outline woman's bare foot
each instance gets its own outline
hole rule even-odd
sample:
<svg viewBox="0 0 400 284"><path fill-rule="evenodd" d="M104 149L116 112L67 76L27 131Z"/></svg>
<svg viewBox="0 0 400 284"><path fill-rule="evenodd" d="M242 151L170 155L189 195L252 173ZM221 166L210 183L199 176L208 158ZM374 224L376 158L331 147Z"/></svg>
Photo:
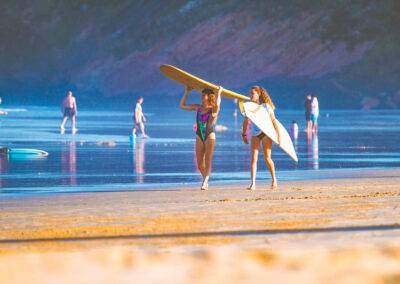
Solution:
<svg viewBox="0 0 400 284"><path fill-rule="evenodd" d="M203 182L201 189L202 190L207 190L208 188L208 183L207 182Z"/></svg>
<svg viewBox="0 0 400 284"><path fill-rule="evenodd" d="M250 185L251 186L246 189L250 190L255 190L256 189L255 184L256 183L253 183Z"/></svg>
<svg viewBox="0 0 400 284"><path fill-rule="evenodd" d="M277 181L275 178L272 182L271 189L276 189L277 187Z"/></svg>

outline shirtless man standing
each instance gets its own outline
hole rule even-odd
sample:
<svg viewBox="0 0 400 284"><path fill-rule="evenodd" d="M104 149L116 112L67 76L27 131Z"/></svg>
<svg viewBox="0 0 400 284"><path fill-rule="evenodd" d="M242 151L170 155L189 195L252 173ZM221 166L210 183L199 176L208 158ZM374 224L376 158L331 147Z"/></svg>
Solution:
<svg viewBox="0 0 400 284"><path fill-rule="evenodd" d="M72 96L72 92L70 91L69 90L68 94L63 101L61 110L64 115L61 126L61 133L63 134L65 130L64 125L67 119L71 117L72 123L72 134L76 133L77 129L75 126L75 117L77 114L77 106L75 97Z"/></svg>

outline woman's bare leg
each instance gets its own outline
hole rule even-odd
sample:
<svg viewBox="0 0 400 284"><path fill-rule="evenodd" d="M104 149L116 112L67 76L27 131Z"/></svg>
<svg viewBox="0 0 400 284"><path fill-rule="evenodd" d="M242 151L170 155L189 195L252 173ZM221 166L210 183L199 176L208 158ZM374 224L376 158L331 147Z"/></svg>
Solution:
<svg viewBox="0 0 400 284"><path fill-rule="evenodd" d="M202 175L202 176L204 180L204 171L205 169L204 162L205 146L202 140L196 134L196 156L197 164L198 168Z"/></svg>
<svg viewBox="0 0 400 284"><path fill-rule="evenodd" d="M269 169L272 179L272 183L271 188L276 188L277 186L277 182L275 174L275 170L274 163L271 157L272 140L269 137L265 136L262 141L263 152L264 154L265 160Z"/></svg>
<svg viewBox="0 0 400 284"><path fill-rule="evenodd" d="M251 138L251 164L250 168L251 172L251 184L249 188L247 189L252 190L256 189L255 188L255 185L257 168L258 152L259 154L260 139L254 136L252 137Z"/></svg>
<svg viewBox="0 0 400 284"><path fill-rule="evenodd" d="M212 157L215 146L215 138L213 139L209 137L205 142L205 168L203 177L203 181L202 190L204 190L208 189L208 182L211 171L212 161Z"/></svg>

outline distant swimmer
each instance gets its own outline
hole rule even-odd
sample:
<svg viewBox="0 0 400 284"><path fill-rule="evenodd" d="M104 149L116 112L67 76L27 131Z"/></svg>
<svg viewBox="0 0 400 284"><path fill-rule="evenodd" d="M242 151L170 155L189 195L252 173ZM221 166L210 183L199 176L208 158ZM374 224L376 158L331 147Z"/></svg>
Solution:
<svg viewBox="0 0 400 284"><path fill-rule="evenodd" d="M304 103L305 112L306 124L307 122L306 132L311 132L312 128L311 113L311 102L312 98L310 94L307 94L306 99L306 101Z"/></svg>
<svg viewBox="0 0 400 284"><path fill-rule="evenodd" d="M62 104L61 111L64 115L61 126L61 133L63 134L65 130L64 126L67 119L70 118L72 122L72 132L74 135L77 131L77 129L75 126L75 117L77 114L77 106L75 97L72 96L72 92L70 91L69 91Z"/></svg>
<svg viewBox="0 0 400 284"><path fill-rule="evenodd" d="M0 114L2 114L7 115L8 113L8 112L0 110ZM0 96L0 105L2 103L2 99Z"/></svg>
<svg viewBox="0 0 400 284"><path fill-rule="evenodd" d="M262 146L265 160L269 169L272 179L272 183L271 188L277 188L277 180L275 174L275 170L274 163L271 157L272 140L261 131L257 126L253 124L252 128L251 141L251 184L248 190L253 190L256 188L255 183L256 179L257 165L258 156L260 144L262 143ZM275 107L272 102L268 94L264 88L259 86L255 86L251 88L249 95L251 100L256 103L260 105L266 109L271 119L277 134L278 146L280 143L280 135L278 127L275 118L274 111ZM245 144L250 144L246 136L249 118L245 117L243 122L242 129L242 137Z"/></svg>
<svg viewBox="0 0 400 284"><path fill-rule="evenodd" d="M143 138L147 138L148 136L145 134L144 129L144 122L146 122L146 119L143 113L141 105L143 102L143 97L139 97L137 100L137 101L134 113L134 118L133 116L134 121L134 125L132 129L132 134L133 138L136 137L136 132L139 127L140 130Z"/></svg>
<svg viewBox="0 0 400 284"><path fill-rule="evenodd" d="M212 124L216 121L220 108L222 88L220 86L216 97L212 89L204 89L202 92L202 104L197 104L191 105L186 103L187 96L193 88L187 87L179 105L182 109L190 111L196 111L196 121L197 125L196 132L196 159L198 168L202 175L203 179L201 190L208 190L208 182L211 171L211 164L216 138Z"/></svg>
<svg viewBox="0 0 400 284"><path fill-rule="evenodd" d="M315 95L312 95L311 106L311 115L312 127L312 131L313 133L317 133L318 129L318 125L319 109L319 104L317 99Z"/></svg>

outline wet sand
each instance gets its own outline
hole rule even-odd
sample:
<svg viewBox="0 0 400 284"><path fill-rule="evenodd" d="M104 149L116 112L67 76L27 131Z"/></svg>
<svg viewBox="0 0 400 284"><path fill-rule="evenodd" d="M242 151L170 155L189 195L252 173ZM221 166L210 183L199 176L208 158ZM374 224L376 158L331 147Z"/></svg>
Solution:
<svg viewBox="0 0 400 284"><path fill-rule="evenodd" d="M267 183L259 183L256 191L245 190L247 184L213 185L205 192L196 187L165 188L137 191L62 194L51 194L36 196L9 197L0 199L0 283L229 283L258 283L273 282L294 283L400 283L400 169L345 172L359 178L319 179L280 182L278 190L270 190ZM332 176L344 176L337 172L332 172Z"/></svg>

